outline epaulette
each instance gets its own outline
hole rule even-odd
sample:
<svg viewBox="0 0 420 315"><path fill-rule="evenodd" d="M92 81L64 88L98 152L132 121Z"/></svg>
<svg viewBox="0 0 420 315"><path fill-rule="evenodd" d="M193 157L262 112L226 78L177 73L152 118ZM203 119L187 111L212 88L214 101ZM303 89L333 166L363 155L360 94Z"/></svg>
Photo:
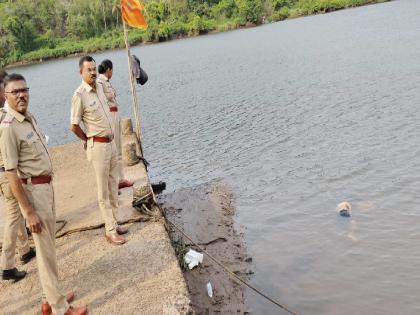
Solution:
<svg viewBox="0 0 420 315"><path fill-rule="evenodd" d="M76 90L76 92L82 93L86 92L86 88L84 84L81 84Z"/></svg>
<svg viewBox="0 0 420 315"><path fill-rule="evenodd" d="M82 91L83 87L78 87L75 91L73 96L77 96L81 98L82 97L83 89Z"/></svg>

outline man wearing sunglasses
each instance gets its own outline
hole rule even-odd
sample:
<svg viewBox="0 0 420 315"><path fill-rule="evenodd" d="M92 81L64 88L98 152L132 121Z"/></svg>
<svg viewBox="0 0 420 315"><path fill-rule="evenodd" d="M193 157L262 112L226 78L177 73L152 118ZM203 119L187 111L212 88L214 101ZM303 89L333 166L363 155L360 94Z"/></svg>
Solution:
<svg viewBox="0 0 420 315"><path fill-rule="evenodd" d="M87 307L74 308L67 303L75 297L72 293L66 296L60 293L58 277L55 242L55 215L54 192L52 182L53 167L44 135L39 128L33 115L28 111L29 97L29 89L23 76L16 74L11 74L4 80L6 99L9 105L9 110L5 117L0 125L0 148L7 179L13 193L20 205L21 210L32 233L37 253L38 272L45 299L50 303L43 303L42 314L71 315L86 315Z"/></svg>

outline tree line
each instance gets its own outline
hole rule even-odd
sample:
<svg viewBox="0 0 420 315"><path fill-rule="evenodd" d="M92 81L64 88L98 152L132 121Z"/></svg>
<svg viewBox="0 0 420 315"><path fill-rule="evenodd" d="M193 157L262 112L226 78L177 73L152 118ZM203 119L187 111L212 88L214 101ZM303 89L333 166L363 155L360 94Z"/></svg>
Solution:
<svg viewBox="0 0 420 315"><path fill-rule="evenodd" d="M124 47L120 6L120 0L0 0L0 66L22 61L29 61L53 58L81 52L87 53L105 49ZM147 31L131 29L129 35L131 44L153 41L163 41L179 37L191 36L213 31L223 31L249 25L253 25L311 14L330 11L372 3L383 2L388 0L142 0L149 27Z"/></svg>

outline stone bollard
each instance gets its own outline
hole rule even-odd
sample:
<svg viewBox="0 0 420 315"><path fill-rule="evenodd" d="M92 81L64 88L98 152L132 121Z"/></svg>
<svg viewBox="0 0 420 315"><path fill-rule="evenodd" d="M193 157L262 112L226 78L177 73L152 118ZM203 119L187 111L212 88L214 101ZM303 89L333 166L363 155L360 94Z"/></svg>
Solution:
<svg viewBox="0 0 420 315"><path fill-rule="evenodd" d="M126 136L134 134L133 133L133 129L132 122L130 118L124 117L125 118L121 118L120 122L120 126L122 135Z"/></svg>
<svg viewBox="0 0 420 315"><path fill-rule="evenodd" d="M137 157L136 143L132 142L130 142L123 145L123 161L125 166L130 166L138 164L139 162L140 161L138 155Z"/></svg>

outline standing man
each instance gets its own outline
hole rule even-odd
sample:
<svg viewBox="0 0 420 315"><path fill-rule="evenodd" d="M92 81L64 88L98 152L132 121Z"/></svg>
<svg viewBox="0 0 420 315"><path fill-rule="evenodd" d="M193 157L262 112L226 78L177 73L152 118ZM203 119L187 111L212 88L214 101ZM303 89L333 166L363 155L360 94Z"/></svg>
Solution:
<svg viewBox="0 0 420 315"><path fill-rule="evenodd" d="M118 159L117 159L119 183L118 184L118 188L120 189L133 186L134 183L124 178L123 166L122 155L122 146L120 124L120 117L118 111L118 105L116 99L116 93L115 89L111 86L110 80L113 74L113 64L109 59L105 59L98 67L99 76L98 83L101 84L105 95L107 98L109 107L110 115L113 120L114 126L114 139L117 147Z"/></svg>
<svg viewBox="0 0 420 315"><path fill-rule="evenodd" d="M37 263L40 280L44 295L52 309L53 313L57 315L86 315L87 307L74 308L67 303L66 296L60 293L56 258L55 239L55 214L54 193L52 183L52 175L53 171L52 164L43 133L39 129L35 119L27 110L29 101L29 89L23 76L16 74L10 74L4 81L6 98L10 108L0 126L0 148L4 163L7 178L13 193L20 205L21 210L32 233L37 253Z"/></svg>
<svg viewBox="0 0 420 315"><path fill-rule="evenodd" d="M97 185L99 206L105 225L105 236L108 242L118 245L124 244L126 240L122 235L129 231L125 228L119 226L115 218L114 212L118 207L118 177L117 150L114 139L114 129L112 119L110 116L109 106L101 85L96 83L96 64L94 59L90 56L83 56L79 62L79 70L82 77L82 82L73 95L71 111L71 129L84 143L87 153L87 158L92 164L95 172ZM79 126L82 121L85 131Z"/></svg>
<svg viewBox="0 0 420 315"><path fill-rule="evenodd" d="M5 171L2 159L0 155L0 195L2 195L6 205L6 212L4 230L1 261L2 275L2 280L11 280L18 281L24 278L26 275L26 271L18 271L15 265L15 255L16 243L18 240L18 248L21 255L21 260L23 264L28 263L31 259L35 257L35 250L29 246L27 232L25 226L25 222L21 213L18 202L13 195L6 177ZM6 111L4 109L5 97L3 80L7 74L6 72L4 77L3 75L4 71L0 71L0 123L6 115Z"/></svg>

